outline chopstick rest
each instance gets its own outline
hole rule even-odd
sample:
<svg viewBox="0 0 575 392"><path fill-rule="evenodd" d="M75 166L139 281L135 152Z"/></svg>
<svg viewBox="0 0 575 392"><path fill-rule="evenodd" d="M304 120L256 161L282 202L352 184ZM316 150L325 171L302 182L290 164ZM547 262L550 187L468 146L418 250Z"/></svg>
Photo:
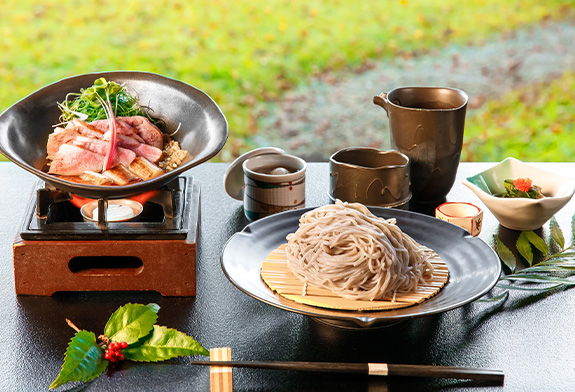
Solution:
<svg viewBox="0 0 575 392"><path fill-rule="evenodd" d="M499 370L494 370L478 368L420 365L393 364L381 363L350 363L328 362L289 362L273 361L269 362L257 361L218 361L217 364L212 361L191 361L191 365L214 366L222 366L256 368L283 370L340 373L352 373L379 376L429 377L436 378L471 379L478 380L493 381L503 383L504 379L504 373Z"/></svg>
<svg viewBox="0 0 575 392"><path fill-rule="evenodd" d="M219 363L223 361L227 362L231 360L231 348L227 347L215 348L210 349L210 361L205 361L212 365L210 368L210 392L233 392L232 367L228 366L220 366Z"/></svg>

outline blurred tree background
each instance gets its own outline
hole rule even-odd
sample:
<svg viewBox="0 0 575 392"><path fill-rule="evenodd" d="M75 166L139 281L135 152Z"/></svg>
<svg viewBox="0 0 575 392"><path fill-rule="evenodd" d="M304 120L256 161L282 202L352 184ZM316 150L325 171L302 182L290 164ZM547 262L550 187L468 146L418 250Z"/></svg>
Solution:
<svg viewBox="0 0 575 392"><path fill-rule="evenodd" d="M153 72L184 81L207 92L221 107L230 124L230 138L217 159L227 161L252 148L268 142L265 137L276 107L294 90L320 82L332 86L374 69L374 64L434 55L446 47L480 48L491 40L501 40L517 31L550 24L575 25L575 3L571 0L528 0L444 2L429 0L358 1L346 0L287 0L253 1L196 0L120 1L64 2L52 0L4 0L0 17L0 112L44 85L72 75L111 70L137 70ZM505 94L481 96L468 114L463 160L499 160L511 155L526 160L570 160L573 154L575 113L574 106L575 76L572 72L551 73L552 78L534 83L523 83ZM378 110L370 103L374 92L368 89L358 99L365 102L364 108L353 108L356 112ZM277 145L290 151L292 134L278 134ZM388 137L381 133L369 144L385 148ZM313 130L321 127L321 118L308 118ZM333 132L346 133L349 129L337 129ZM302 154L313 158L313 151ZM381 111L381 124L386 121ZM311 136L321 138L321 132Z"/></svg>

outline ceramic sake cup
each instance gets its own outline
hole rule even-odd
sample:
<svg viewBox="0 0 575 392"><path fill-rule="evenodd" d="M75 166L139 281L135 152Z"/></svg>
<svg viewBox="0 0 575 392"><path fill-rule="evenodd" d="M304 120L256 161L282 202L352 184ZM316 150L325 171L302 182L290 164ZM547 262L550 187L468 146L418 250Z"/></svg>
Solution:
<svg viewBox="0 0 575 392"><path fill-rule="evenodd" d="M468 231L473 236L479 235L481 231L483 219L483 211L478 207L470 203L460 202L446 202L437 207L435 211L435 216L438 218L461 227Z"/></svg>
<svg viewBox="0 0 575 392"><path fill-rule="evenodd" d="M266 154L252 157L244 161L242 165L243 169L245 186L243 194L244 210L246 217L251 220L256 220L260 218L280 212L305 207L305 174L307 165L305 161L298 157L286 154Z"/></svg>

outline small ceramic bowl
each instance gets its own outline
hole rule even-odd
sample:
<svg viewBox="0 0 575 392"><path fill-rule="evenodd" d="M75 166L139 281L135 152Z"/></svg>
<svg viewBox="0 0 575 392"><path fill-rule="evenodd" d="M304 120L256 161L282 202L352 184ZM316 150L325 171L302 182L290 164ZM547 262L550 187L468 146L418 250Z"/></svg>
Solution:
<svg viewBox="0 0 575 392"><path fill-rule="evenodd" d="M463 180L463 184L470 188L481 200L503 226L510 229L523 231L534 230L544 225L549 219L569 202L575 192L575 179L566 178L557 174L528 165L514 158L507 158L498 164L484 171ZM540 186L545 197L540 199L516 198L504 198L494 196L505 192L504 179L530 178L534 185Z"/></svg>

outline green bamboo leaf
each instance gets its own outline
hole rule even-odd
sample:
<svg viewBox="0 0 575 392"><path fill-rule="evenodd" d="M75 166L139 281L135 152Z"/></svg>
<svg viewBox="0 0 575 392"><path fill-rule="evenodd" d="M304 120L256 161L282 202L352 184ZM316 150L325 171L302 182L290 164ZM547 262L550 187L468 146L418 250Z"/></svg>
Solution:
<svg viewBox="0 0 575 392"><path fill-rule="evenodd" d="M550 221L550 225L551 233L552 237L562 250L563 248L564 250L565 242L564 236L560 227L554 216L553 216Z"/></svg>
<svg viewBox="0 0 575 392"><path fill-rule="evenodd" d="M89 381L94 379L100 375L107 367L108 361L103 358L103 350L97 344L96 337L94 333L84 330L77 332L70 342L65 355L65 359L59 374L49 387L51 389L56 388L68 382L79 381Z"/></svg>
<svg viewBox="0 0 575 392"><path fill-rule="evenodd" d="M550 258L542 262L538 263L538 265L575 265L575 260L572 258L566 257L562 257L562 256L558 254L556 258Z"/></svg>
<svg viewBox="0 0 575 392"><path fill-rule="evenodd" d="M502 300L505 301L508 299L509 295L509 291L504 291L503 293L496 296L488 297L489 298L484 297L478 300L477 302L497 302Z"/></svg>
<svg viewBox="0 0 575 392"><path fill-rule="evenodd" d="M539 265L527 268L521 271L522 273L543 272L563 272L573 270L575 270L575 265L569 264L555 264L553 265Z"/></svg>
<svg viewBox="0 0 575 392"><path fill-rule="evenodd" d="M505 280L510 280L523 281L533 283L550 283L570 285L575 285L575 280L571 280L557 277L543 275L531 274L514 274L512 275L508 275L503 278Z"/></svg>
<svg viewBox="0 0 575 392"><path fill-rule="evenodd" d="M575 252L560 252L562 253L558 253L549 257L549 259L553 259L562 258L560 259L574 258L575 256Z"/></svg>
<svg viewBox="0 0 575 392"><path fill-rule="evenodd" d="M531 244L528 239L526 232L521 232L516 243L516 246L519 253L528 261L529 265L532 265L533 261L533 254L531 246Z"/></svg>
<svg viewBox="0 0 575 392"><path fill-rule="evenodd" d="M527 231L526 230L525 235L529 242L533 245L547 257L549 256L549 249L547 245L543 239L534 232L532 231Z"/></svg>
<svg viewBox="0 0 575 392"><path fill-rule="evenodd" d="M129 303L115 310L105 326L104 333L111 341L120 342L124 341L131 344L136 342L150 333L157 319L157 313L159 309L158 305L153 303L146 305Z"/></svg>
<svg viewBox="0 0 575 392"><path fill-rule="evenodd" d="M556 284L551 286L529 287L513 285L509 285L501 283L497 285L497 287L505 289L521 290L526 291L539 291L537 292L545 291L549 291L551 290L562 286L562 284Z"/></svg>
<svg viewBox="0 0 575 392"><path fill-rule="evenodd" d="M572 238L574 246L575 244L575 212L573 216L572 215L572 220L571 224L572 228Z"/></svg>
<svg viewBox="0 0 575 392"><path fill-rule="evenodd" d="M507 267L514 273L516 266L516 259L511 251L500 239L497 235L493 235L496 242L496 250L500 258Z"/></svg>
<svg viewBox="0 0 575 392"><path fill-rule="evenodd" d="M122 352L127 360L150 362L154 362L161 361L180 356L199 355L209 356L209 352L191 337L179 331L162 326L154 325L153 331L143 339L123 350Z"/></svg>

